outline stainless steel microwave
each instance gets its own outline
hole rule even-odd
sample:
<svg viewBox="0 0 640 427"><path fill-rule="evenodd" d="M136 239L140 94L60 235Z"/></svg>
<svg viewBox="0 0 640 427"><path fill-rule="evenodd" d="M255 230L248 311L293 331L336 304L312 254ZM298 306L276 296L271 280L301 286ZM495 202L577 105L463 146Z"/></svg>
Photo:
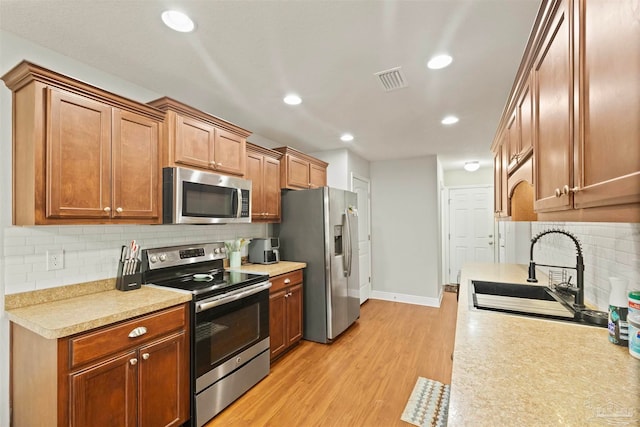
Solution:
<svg viewBox="0 0 640 427"><path fill-rule="evenodd" d="M252 184L250 180L179 167L168 167L163 169L163 224L212 224L235 223L251 223L251 192Z"/></svg>

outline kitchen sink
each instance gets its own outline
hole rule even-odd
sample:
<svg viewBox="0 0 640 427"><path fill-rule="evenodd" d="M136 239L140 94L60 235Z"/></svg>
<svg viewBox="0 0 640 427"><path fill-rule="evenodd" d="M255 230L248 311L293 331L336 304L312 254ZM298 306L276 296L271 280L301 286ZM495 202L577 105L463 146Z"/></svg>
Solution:
<svg viewBox="0 0 640 427"><path fill-rule="evenodd" d="M600 320L585 316L586 312L576 311L571 304L572 295L562 295L558 292L546 286L482 281L472 281L472 294L474 307L478 309L489 310L520 315L567 321L586 324L594 324ZM588 310L589 315L594 313ZM595 326L603 326L599 324Z"/></svg>

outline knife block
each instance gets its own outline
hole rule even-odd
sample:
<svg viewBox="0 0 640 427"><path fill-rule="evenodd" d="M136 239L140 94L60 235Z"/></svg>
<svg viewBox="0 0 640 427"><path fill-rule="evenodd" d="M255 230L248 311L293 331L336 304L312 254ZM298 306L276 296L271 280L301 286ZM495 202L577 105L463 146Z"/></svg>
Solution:
<svg viewBox="0 0 640 427"><path fill-rule="evenodd" d="M127 291L141 288L142 280L142 276L141 272L135 272L131 274L123 274L124 266L124 262L119 261L118 270L118 274L116 280L116 289L122 291Z"/></svg>

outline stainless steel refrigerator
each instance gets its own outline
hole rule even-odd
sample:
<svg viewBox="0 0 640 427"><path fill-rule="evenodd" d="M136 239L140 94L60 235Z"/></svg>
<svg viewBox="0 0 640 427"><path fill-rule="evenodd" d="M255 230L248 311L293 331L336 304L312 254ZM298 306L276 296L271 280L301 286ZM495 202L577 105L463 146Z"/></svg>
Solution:
<svg viewBox="0 0 640 427"><path fill-rule="evenodd" d="M304 272L303 299L304 328L303 339L324 343L330 342L357 320L360 314L359 285L357 203L357 195L352 192L326 187L315 189L282 192L282 221L279 227L280 249L281 258L286 260L306 262L307 266Z"/></svg>

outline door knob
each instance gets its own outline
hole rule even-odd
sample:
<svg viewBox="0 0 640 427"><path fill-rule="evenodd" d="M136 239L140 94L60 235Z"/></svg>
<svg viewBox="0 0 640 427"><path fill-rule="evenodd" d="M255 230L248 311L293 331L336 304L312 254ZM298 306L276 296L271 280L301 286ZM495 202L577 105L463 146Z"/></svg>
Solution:
<svg viewBox="0 0 640 427"><path fill-rule="evenodd" d="M123 212L123 208L119 207L117 209L116 207L116 211L117 213L121 213Z"/></svg>
<svg viewBox="0 0 640 427"><path fill-rule="evenodd" d="M137 364L138 360L135 358L133 358L129 360L129 363L133 366Z"/></svg>
<svg viewBox="0 0 640 427"><path fill-rule="evenodd" d="M103 210L104 212L109 213L111 210L111 208L109 207L105 207Z"/></svg>
<svg viewBox="0 0 640 427"><path fill-rule="evenodd" d="M144 353L142 356L142 357L144 360L148 360L150 356L150 354L148 353Z"/></svg>

